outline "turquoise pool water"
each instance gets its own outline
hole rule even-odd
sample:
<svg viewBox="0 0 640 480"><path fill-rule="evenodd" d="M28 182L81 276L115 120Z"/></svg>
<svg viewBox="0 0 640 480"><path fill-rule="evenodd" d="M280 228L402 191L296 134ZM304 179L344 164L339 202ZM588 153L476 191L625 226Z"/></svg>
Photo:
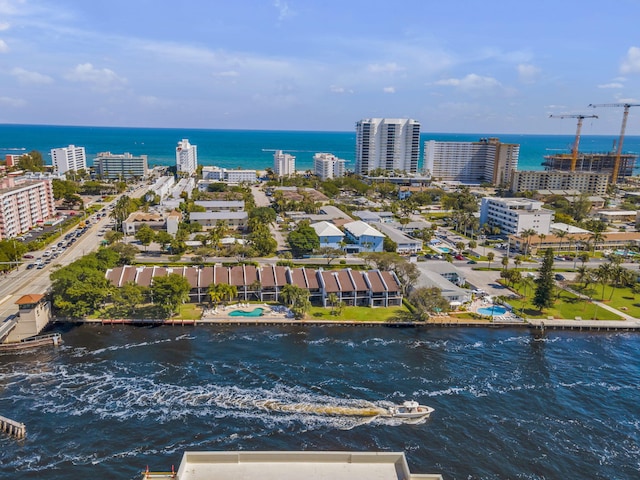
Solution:
<svg viewBox="0 0 640 480"><path fill-rule="evenodd" d="M501 306L497 306L489 307L483 307L478 309L477 312L479 314L489 316L497 316L505 314L507 311L507 309Z"/></svg>
<svg viewBox="0 0 640 480"><path fill-rule="evenodd" d="M234 310L230 312L229 311L229 316L234 317L257 317L262 316L264 312L264 308L262 308L258 307L250 311L240 310Z"/></svg>
<svg viewBox="0 0 640 480"><path fill-rule="evenodd" d="M451 251L451 249L447 247L439 246L436 248L441 251L443 253L450 253Z"/></svg>

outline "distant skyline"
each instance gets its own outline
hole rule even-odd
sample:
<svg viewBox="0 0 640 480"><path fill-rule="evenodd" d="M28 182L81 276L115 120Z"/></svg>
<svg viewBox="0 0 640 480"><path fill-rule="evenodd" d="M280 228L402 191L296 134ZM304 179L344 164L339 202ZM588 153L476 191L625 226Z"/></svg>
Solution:
<svg viewBox="0 0 640 480"><path fill-rule="evenodd" d="M640 103L640 38L635 34L640 13L639 0L619 0L611 4L593 0L515 2L493 0L444 2L415 0L401 2L317 0L184 0L179 3L167 0L0 0L0 123L222 129L354 131L357 120L373 117L412 118L419 121L423 132L573 134L577 125L575 119L549 119L550 114L597 114L600 119L584 119L583 135L618 135L621 126L623 108L587 108L590 103ZM640 106L630 110L627 134L640 136Z"/></svg>

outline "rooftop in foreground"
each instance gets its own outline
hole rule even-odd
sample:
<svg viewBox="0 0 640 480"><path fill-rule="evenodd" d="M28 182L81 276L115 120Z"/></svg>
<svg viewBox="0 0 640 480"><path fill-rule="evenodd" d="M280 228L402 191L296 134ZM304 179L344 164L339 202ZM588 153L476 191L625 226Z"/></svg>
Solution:
<svg viewBox="0 0 640 480"><path fill-rule="evenodd" d="M201 480L214 478L218 480L254 479L267 480L381 480L442 480L442 476L437 474L429 475L411 474L403 452L299 452L285 451L283 452L185 452L177 473L177 480Z"/></svg>

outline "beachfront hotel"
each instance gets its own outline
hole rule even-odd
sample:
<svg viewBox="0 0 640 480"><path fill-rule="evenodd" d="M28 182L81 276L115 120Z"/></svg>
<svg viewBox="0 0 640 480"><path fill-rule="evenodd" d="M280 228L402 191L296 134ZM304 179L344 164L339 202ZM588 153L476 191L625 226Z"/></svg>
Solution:
<svg viewBox="0 0 640 480"><path fill-rule="evenodd" d="M295 161L296 157L285 153L281 150L276 150L273 157L274 159L274 172L277 176L281 177L294 175L296 173L295 166Z"/></svg>
<svg viewBox="0 0 640 480"><path fill-rule="evenodd" d="M346 160L341 159L330 153L316 153L314 156L314 172L322 181L329 179L343 177L345 173L345 168Z"/></svg>
<svg viewBox="0 0 640 480"><path fill-rule="evenodd" d="M87 166L86 161L85 147L79 147L72 145L67 147L51 149L50 153L53 167L57 173L63 174L70 171L86 170Z"/></svg>
<svg viewBox="0 0 640 480"><path fill-rule="evenodd" d="M370 118L358 121L356 125L356 162L355 173L366 177L370 172L380 169L390 172L397 171L408 173L417 173L420 150L420 123L412 119Z"/></svg>
<svg viewBox="0 0 640 480"><path fill-rule="evenodd" d="M198 165L197 156L197 146L190 144L188 139L182 139L178 144L176 148L176 160L177 172L189 175L195 174Z"/></svg>
<svg viewBox="0 0 640 480"><path fill-rule="evenodd" d="M520 145L501 143L498 138L483 138L476 142L440 142L433 140L425 142L424 151L424 169L431 173L431 178L437 181L456 181L465 184L471 184L490 183L494 185L505 185L510 182L512 171L517 169Z"/></svg>

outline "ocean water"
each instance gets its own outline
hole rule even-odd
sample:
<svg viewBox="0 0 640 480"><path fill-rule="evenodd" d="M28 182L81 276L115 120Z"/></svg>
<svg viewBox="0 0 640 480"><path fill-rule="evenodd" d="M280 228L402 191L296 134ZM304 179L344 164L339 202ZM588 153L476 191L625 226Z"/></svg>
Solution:
<svg viewBox="0 0 640 480"><path fill-rule="evenodd" d="M355 132L256 131L226 130L131 128L19 125L1 124L0 129L0 156L38 150L48 159L50 149L72 145L85 146L89 165L98 152L146 154L150 165L174 165L176 143L185 137L198 147L199 162L204 165L216 165L226 168L264 169L273 165L273 150L281 150L296 156L296 169L301 170L311 169L313 165L313 155L318 152L330 152L347 161L347 168L354 169L355 153ZM421 136L422 146L426 140L449 141L476 141L480 138L494 136L506 143L516 143L521 144L519 170L541 169L542 156L555 153L570 152L574 141L574 135L503 135L494 133L464 134L423 132ZM616 133L609 136L581 136L580 152L611 152L618 137ZM623 151L631 153L640 153L640 136L626 136Z"/></svg>
<svg viewBox="0 0 640 480"><path fill-rule="evenodd" d="M0 478L65 480L71 478L105 478L134 479L148 464L153 471L178 466L184 450L319 450L404 451L413 473L441 472L445 479L636 479L640 477L640 368L637 363L640 335L627 333L548 332L542 339L523 329L424 329L329 327L104 327L87 325L61 328L65 343L60 347L0 356L0 414L26 422L27 438L19 442L0 434ZM327 415L327 408L368 411L402 402L411 398L436 408L430 419L412 424L389 418Z"/></svg>

